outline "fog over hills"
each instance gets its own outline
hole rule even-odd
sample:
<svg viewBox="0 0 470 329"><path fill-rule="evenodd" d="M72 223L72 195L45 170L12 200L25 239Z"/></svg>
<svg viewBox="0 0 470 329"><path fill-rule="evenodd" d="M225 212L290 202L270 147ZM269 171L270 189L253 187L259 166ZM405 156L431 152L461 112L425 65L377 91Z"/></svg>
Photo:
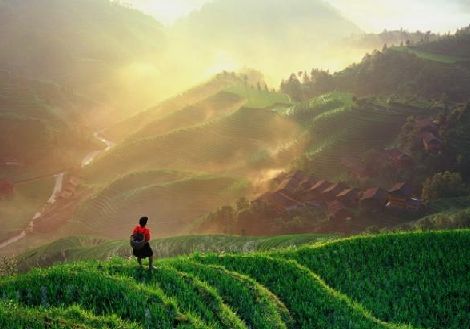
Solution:
<svg viewBox="0 0 470 329"><path fill-rule="evenodd" d="M206 69L216 71L225 67L232 69L242 66L254 67L263 71L271 81L278 82L283 72L300 69L304 67L315 66L334 70L342 68L363 55L339 51L340 42L353 34L363 33L356 25L346 19L334 8L324 1L296 0L287 2L280 0L240 1L229 0L209 2L193 13L177 22L172 31L172 40L186 40L177 46L186 47L191 55L197 58L205 58L211 62Z"/></svg>
<svg viewBox="0 0 470 329"><path fill-rule="evenodd" d="M0 54L0 69L29 78L53 81L111 106L131 106L136 109L145 104L147 90L130 88L132 83L136 83L145 61L152 63L155 57L162 53L165 46L165 40L161 25L152 18L137 11L114 4L106 0L88 0L70 1L48 0L30 0L20 1L6 0L0 2L0 46L3 50ZM156 73L147 65L145 74ZM152 87L153 95L160 87L154 83Z"/></svg>

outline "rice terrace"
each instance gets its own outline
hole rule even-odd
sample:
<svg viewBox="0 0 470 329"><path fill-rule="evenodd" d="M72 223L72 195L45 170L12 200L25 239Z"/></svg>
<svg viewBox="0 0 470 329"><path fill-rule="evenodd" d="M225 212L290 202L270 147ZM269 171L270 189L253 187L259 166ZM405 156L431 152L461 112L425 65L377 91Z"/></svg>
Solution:
<svg viewBox="0 0 470 329"><path fill-rule="evenodd" d="M470 7L467 0L124 0L0 0L0 329L168 329L172 328L243 329L470 329Z"/></svg>

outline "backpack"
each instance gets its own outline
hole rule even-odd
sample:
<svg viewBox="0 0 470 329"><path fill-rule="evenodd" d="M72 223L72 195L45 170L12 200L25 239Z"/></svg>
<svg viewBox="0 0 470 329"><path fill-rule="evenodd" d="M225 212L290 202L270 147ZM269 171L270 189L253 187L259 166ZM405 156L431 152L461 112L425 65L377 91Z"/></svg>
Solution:
<svg viewBox="0 0 470 329"><path fill-rule="evenodd" d="M139 250L143 248L144 247L146 243L144 234L140 233L135 233L130 236L130 246L135 250Z"/></svg>

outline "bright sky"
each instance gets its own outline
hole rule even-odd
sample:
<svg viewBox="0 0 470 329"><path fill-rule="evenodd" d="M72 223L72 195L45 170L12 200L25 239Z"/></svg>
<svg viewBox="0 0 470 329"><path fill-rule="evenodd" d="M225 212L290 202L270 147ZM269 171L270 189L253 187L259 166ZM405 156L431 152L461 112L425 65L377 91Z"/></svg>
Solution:
<svg viewBox="0 0 470 329"><path fill-rule="evenodd" d="M454 31L456 28L470 25L470 0L323 0L330 3L341 11L343 15L351 20L367 32L380 32L384 29L398 29L402 28L412 31L419 29L424 31L429 29L436 32ZM205 3L213 0L126 0L135 7L152 15L162 23L168 25L195 9L199 8Z"/></svg>

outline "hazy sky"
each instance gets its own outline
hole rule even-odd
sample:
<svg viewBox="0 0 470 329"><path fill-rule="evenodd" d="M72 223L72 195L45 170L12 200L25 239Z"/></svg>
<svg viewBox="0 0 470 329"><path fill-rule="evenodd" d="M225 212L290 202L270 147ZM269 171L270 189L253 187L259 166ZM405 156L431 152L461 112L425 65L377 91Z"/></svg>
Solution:
<svg viewBox="0 0 470 329"><path fill-rule="evenodd" d="M385 29L398 29L402 27L411 31L418 30L432 30L438 32L454 31L458 27L470 25L470 0L324 0L335 6L347 17L367 32L379 32ZM126 0L137 8L155 16L161 23L170 24L179 18L198 8L210 0Z"/></svg>

